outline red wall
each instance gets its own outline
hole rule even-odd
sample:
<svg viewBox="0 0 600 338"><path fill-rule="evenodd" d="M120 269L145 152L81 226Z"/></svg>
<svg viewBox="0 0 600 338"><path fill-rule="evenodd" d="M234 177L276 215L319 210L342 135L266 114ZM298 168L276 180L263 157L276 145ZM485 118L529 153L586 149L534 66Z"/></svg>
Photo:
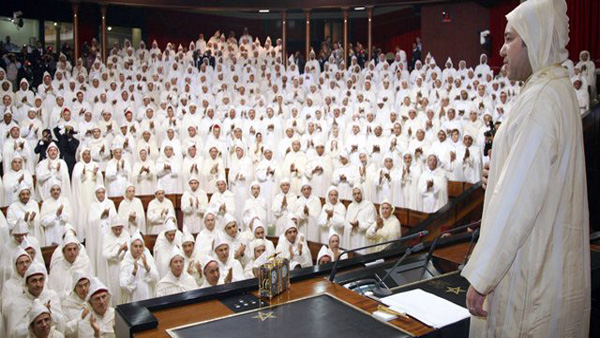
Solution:
<svg viewBox="0 0 600 338"><path fill-rule="evenodd" d="M568 46L570 58L575 61L579 60L579 54L581 50L589 50L593 60L595 60L597 65L600 65L600 0L567 0L567 13L570 19L570 41Z"/></svg>
<svg viewBox="0 0 600 338"><path fill-rule="evenodd" d="M489 10L475 3L469 2L447 4L426 6L422 7L421 23L421 28L423 43L423 52L422 54L423 60L428 51L433 55L437 63L442 69L447 58L451 57L455 68L460 60L465 60L468 66L474 66L479 64L479 57L484 51L480 44L479 32L488 29L489 21ZM442 11L450 12L451 23L442 23Z"/></svg>
<svg viewBox="0 0 600 338"><path fill-rule="evenodd" d="M204 33L206 41L218 28L226 35L232 30L235 32L237 37L241 36L244 27L247 27L252 35L262 36L261 22L258 20L250 20L194 13L186 13L163 10L154 10L148 9L146 19L147 24L146 33L150 45L154 39L158 42L160 48L164 48L168 42L174 43L177 45L181 43L186 48L191 41L196 41L200 33Z"/></svg>
<svg viewBox="0 0 600 338"><path fill-rule="evenodd" d="M580 50L589 50L592 58L600 66L600 19L600 1L596 0L567 0L567 13L570 19L570 41L567 47L569 51L569 58L578 63ZM503 42L503 36L506 23L505 15L519 5L519 0L502 1L490 9L490 29L492 36L492 48L490 62L492 66L500 67L502 64L502 58L498 55Z"/></svg>
<svg viewBox="0 0 600 338"><path fill-rule="evenodd" d="M373 42L374 46L382 48L384 52L393 52L397 46L406 51L408 60L410 60L413 43L416 37L421 35L421 20L416 14L412 8L381 15L374 17L373 22Z"/></svg>

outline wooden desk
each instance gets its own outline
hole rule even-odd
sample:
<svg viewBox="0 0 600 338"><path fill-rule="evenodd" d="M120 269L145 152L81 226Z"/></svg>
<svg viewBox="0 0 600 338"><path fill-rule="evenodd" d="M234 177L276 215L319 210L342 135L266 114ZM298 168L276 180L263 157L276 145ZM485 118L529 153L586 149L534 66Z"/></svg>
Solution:
<svg viewBox="0 0 600 338"><path fill-rule="evenodd" d="M172 328L183 325L234 314L234 312L230 310L223 304L217 300L211 300L205 302L194 304L153 312L158 321L158 327L135 335L135 337L169 337L166 333L166 329ZM330 282L325 278L321 277L310 279L292 284L290 289L284 293L274 298L269 301L272 305L284 303L302 298L321 294L326 292L369 313L376 311L378 303L368 298L353 292L337 284ZM433 329L411 318L410 319L398 318L389 323L412 335L423 335L432 332Z"/></svg>
<svg viewBox="0 0 600 338"><path fill-rule="evenodd" d="M465 242L445 247L435 250L432 255L434 260L437 260L439 267L436 265L441 271L452 271L457 270L459 265L463 264L466 255L469 249L470 242Z"/></svg>

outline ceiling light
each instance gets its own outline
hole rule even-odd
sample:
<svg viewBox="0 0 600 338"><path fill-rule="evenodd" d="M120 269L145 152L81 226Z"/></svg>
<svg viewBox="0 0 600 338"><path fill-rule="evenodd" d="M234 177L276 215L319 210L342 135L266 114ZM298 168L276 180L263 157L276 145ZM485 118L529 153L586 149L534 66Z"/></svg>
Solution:
<svg viewBox="0 0 600 338"><path fill-rule="evenodd" d="M261 9L260 8L259 13L268 13L271 11L268 9Z"/></svg>
<svg viewBox="0 0 600 338"><path fill-rule="evenodd" d="M361 11L365 10L365 7L363 6L359 6L361 7L355 7L354 10L357 11Z"/></svg>

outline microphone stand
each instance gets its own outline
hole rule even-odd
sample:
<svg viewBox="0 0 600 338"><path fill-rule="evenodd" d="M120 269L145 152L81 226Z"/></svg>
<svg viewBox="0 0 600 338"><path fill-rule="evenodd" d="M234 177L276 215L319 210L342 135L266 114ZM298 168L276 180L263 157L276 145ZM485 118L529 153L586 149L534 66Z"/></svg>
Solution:
<svg viewBox="0 0 600 338"><path fill-rule="evenodd" d="M459 270L462 270L467 263L470 257L470 254L474 246L475 239L478 238L480 230L480 227L473 232L470 243L469 248L465 256L465 259L463 263L459 268Z"/></svg>
<svg viewBox="0 0 600 338"><path fill-rule="evenodd" d="M431 258L436 247L438 242L442 235L452 233L459 232L465 230L470 227L474 225L478 224L482 221L478 219L478 221L461 226L443 231L437 236L430 247L423 266L423 270L421 276L422 280L427 270L427 266Z"/></svg>
<svg viewBox="0 0 600 338"><path fill-rule="evenodd" d="M340 257L349 253L352 253L361 250L379 246L395 243L399 243L416 238L421 238L428 235L430 231L424 230L414 234L404 237L397 239L375 244L370 245L353 249L344 250L339 256ZM332 270L330 274L329 280L333 282L338 268L339 263L342 259L337 259L334 264Z"/></svg>
<svg viewBox="0 0 600 338"><path fill-rule="evenodd" d="M424 247L423 242L416 245L408 248L407 248L404 254L392 267L387 273L384 277L377 282L377 286L373 290L373 294L379 298L388 296L392 294L392 291L387 286L384 282L386 278L388 278L393 271L410 255L415 252L421 251ZM381 287L382 284L385 288Z"/></svg>

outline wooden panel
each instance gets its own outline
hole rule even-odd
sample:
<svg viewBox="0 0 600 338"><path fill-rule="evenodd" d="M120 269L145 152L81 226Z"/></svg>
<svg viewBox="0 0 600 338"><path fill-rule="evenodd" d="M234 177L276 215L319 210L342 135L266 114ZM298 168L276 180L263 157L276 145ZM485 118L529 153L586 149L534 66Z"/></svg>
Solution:
<svg viewBox="0 0 600 338"><path fill-rule="evenodd" d="M450 181L449 183L448 181L448 196L451 198L457 197L464 192L465 188L464 187L464 183L462 182L454 182Z"/></svg>

